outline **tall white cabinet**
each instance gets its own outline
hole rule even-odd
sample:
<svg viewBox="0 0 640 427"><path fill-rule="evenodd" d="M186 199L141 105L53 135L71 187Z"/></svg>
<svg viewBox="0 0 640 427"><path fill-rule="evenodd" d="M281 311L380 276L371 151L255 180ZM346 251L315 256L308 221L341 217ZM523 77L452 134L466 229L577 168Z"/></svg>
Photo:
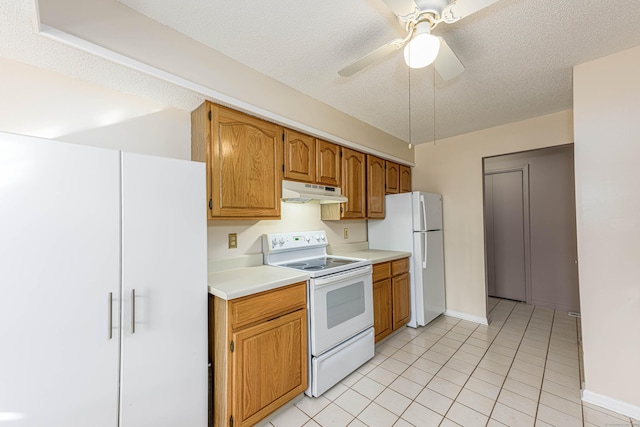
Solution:
<svg viewBox="0 0 640 427"><path fill-rule="evenodd" d="M207 426L207 333L206 220L204 216L205 166L187 161L145 156L0 133L0 423L4 426L47 427L76 427Z"/></svg>

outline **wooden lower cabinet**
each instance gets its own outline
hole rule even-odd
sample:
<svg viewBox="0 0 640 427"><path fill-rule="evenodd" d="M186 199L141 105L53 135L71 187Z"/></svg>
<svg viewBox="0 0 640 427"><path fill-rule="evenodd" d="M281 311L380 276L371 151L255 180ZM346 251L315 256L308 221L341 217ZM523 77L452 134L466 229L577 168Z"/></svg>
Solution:
<svg viewBox="0 0 640 427"><path fill-rule="evenodd" d="M393 277L391 281L392 299L392 306L393 331L403 326L408 323L411 314L410 303L410 286L409 273L405 273Z"/></svg>
<svg viewBox="0 0 640 427"><path fill-rule="evenodd" d="M229 301L214 297L210 297L213 307L210 317L212 334L210 342L214 375L214 426L225 427L231 425L236 427L253 425L307 389L307 333L306 282Z"/></svg>
<svg viewBox="0 0 640 427"><path fill-rule="evenodd" d="M376 342L390 334L393 331L392 326L392 309L391 305L392 297L391 279L385 279L374 283L373 284L374 316L374 322L375 340Z"/></svg>
<svg viewBox="0 0 640 427"><path fill-rule="evenodd" d="M410 293L409 258L404 258L399 260L375 264L373 267L373 284L374 318L375 341L377 342L408 323L411 314Z"/></svg>

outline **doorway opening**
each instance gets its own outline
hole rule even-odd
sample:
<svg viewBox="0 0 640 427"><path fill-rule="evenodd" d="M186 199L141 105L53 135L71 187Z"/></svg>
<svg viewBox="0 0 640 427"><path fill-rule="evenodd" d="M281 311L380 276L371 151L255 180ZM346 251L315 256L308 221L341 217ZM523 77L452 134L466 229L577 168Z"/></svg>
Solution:
<svg viewBox="0 0 640 427"><path fill-rule="evenodd" d="M565 311L579 312L574 170L573 163L573 144L561 146L484 158L483 163L485 249L486 292L488 296L513 300Z"/></svg>

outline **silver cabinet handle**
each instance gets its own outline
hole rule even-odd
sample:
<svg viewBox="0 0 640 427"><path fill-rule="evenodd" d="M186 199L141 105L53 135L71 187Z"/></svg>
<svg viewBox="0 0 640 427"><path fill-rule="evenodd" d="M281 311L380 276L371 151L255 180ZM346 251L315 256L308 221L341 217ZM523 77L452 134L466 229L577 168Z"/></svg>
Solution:
<svg viewBox="0 0 640 427"><path fill-rule="evenodd" d="M131 334L135 333L135 289L132 289L131 292Z"/></svg>
<svg viewBox="0 0 640 427"><path fill-rule="evenodd" d="M112 322L113 318L112 314L113 302L113 297L112 299L113 293L109 291L108 298L108 340L112 339L112 329L113 327Z"/></svg>

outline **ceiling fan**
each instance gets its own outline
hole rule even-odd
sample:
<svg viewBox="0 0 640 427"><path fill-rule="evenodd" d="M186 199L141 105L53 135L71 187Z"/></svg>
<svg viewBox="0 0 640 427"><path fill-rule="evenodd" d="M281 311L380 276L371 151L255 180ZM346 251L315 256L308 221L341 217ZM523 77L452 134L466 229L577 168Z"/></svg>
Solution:
<svg viewBox="0 0 640 427"><path fill-rule="evenodd" d="M482 9L499 0L382 0L398 18L407 31L406 37L402 39L398 38L382 46L359 59L338 72L342 77L349 77L406 45L404 52L405 61L410 68L422 68L434 62L435 68L443 80L450 80L461 73L465 68L443 38L431 35L431 30L441 22L451 24Z"/></svg>

